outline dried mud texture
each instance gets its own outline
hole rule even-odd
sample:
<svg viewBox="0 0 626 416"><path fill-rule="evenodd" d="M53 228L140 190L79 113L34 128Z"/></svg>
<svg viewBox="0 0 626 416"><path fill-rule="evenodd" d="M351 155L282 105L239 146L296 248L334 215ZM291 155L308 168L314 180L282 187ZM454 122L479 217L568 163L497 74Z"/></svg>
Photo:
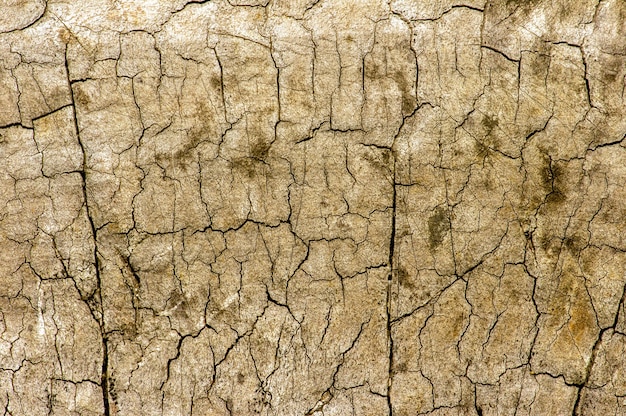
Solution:
<svg viewBox="0 0 626 416"><path fill-rule="evenodd" d="M7 0L0 7L0 411L5 415L626 415L626 204L626 3L620 0L465 0L337 0L83 1Z"/></svg>

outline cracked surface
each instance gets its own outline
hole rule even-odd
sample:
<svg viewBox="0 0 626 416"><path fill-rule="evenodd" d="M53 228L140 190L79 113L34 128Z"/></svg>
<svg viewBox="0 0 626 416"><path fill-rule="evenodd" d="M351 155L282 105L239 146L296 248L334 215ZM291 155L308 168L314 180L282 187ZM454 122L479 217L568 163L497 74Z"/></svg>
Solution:
<svg viewBox="0 0 626 416"><path fill-rule="evenodd" d="M626 414L626 207L626 4L619 0L560 1L274 0L63 1L9 0L0 18L0 410L6 415L574 415Z"/></svg>

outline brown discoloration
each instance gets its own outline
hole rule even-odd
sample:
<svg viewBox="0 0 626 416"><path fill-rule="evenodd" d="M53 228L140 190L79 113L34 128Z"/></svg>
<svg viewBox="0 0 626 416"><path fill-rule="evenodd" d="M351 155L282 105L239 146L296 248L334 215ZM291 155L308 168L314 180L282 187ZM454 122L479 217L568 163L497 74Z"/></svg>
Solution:
<svg viewBox="0 0 626 416"><path fill-rule="evenodd" d="M63 43L67 44L71 42L74 37L74 36L66 27L62 27L61 29L60 27L58 34L59 38Z"/></svg>
<svg viewBox="0 0 626 416"><path fill-rule="evenodd" d="M450 221L448 211L445 207L438 206L430 216L428 220L429 242L429 246L431 251L441 245L450 230Z"/></svg>
<svg viewBox="0 0 626 416"><path fill-rule="evenodd" d="M409 288L413 288L414 287L414 283L411 276L407 270L401 267L399 267L396 273L398 280L400 284Z"/></svg>
<svg viewBox="0 0 626 416"><path fill-rule="evenodd" d="M88 92L87 92L79 85L72 86L73 90L73 92L75 103L83 107L89 107L91 100Z"/></svg>
<svg viewBox="0 0 626 416"><path fill-rule="evenodd" d="M243 172L245 177L251 179L257 176L259 170L257 166L260 162L258 160L251 158L244 157L242 158L238 158L230 162L230 163L234 172Z"/></svg>
<svg viewBox="0 0 626 416"><path fill-rule="evenodd" d="M222 89L222 81L220 78L216 77L212 77L210 81L210 85L215 89L220 90Z"/></svg>
<svg viewBox="0 0 626 416"><path fill-rule="evenodd" d="M251 146L250 155L251 157L258 160L263 161L267 158L271 145L260 140L256 142Z"/></svg>
<svg viewBox="0 0 626 416"><path fill-rule="evenodd" d="M482 126L486 129L487 135L491 133L494 129L498 127L499 123L497 117L488 115L486 115L482 118L481 122Z"/></svg>

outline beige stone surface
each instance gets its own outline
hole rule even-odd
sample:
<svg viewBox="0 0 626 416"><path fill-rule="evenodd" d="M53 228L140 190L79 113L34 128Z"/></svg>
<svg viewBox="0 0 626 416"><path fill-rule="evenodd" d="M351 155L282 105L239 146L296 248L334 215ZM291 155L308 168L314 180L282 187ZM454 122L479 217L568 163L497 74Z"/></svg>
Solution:
<svg viewBox="0 0 626 416"><path fill-rule="evenodd" d="M7 415L592 415L626 415L626 3L621 0L208 0L7 0L0 3L0 413Z"/></svg>

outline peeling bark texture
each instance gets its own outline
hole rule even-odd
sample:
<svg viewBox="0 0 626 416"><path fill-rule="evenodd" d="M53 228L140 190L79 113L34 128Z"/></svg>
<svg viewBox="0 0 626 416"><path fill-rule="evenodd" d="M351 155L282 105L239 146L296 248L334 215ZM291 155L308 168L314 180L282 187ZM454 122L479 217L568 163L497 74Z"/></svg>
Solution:
<svg viewBox="0 0 626 416"><path fill-rule="evenodd" d="M620 0L120 0L4 0L0 6L0 415L396 415L626 415L626 2Z"/></svg>

